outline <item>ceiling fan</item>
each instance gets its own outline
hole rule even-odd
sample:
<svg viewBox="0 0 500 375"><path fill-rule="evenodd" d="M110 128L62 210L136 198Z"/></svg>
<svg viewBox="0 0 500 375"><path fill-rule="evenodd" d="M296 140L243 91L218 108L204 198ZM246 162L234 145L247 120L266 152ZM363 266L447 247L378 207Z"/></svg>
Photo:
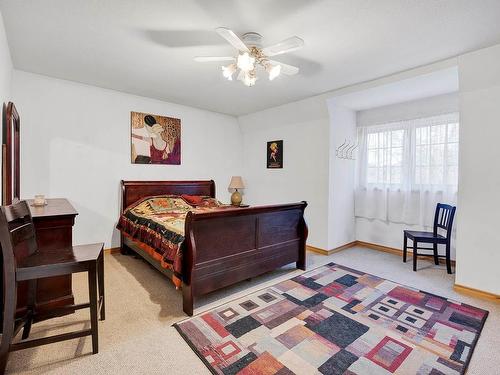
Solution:
<svg viewBox="0 0 500 375"><path fill-rule="evenodd" d="M255 32L250 32L243 34L241 40L231 29L220 27L215 29L216 32L238 50L237 57L229 56L198 56L193 59L198 62L213 62L232 61L229 65L221 67L223 76L229 80L233 80L233 74L239 70L237 79L241 81L247 86L251 86L255 85L257 78L257 68L261 66L268 74L269 80L273 80L282 73L288 75L296 75L300 68L269 59L269 57L276 56L300 49L304 45L304 41L300 38L296 36L291 37L271 46L265 47L261 45L262 36Z"/></svg>

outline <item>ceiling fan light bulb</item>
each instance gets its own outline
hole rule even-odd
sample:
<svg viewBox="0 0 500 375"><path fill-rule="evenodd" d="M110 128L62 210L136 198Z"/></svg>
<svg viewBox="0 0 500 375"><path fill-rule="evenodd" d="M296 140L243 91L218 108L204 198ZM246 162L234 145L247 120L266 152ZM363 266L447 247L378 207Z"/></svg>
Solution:
<svg viewBox="0 0 500 375"><path fill-rule="evenodd" d="M271 81L273 80L280 75L281 71L281 65L273 65L275 66L271 66L269 70L269 80Z"/></svg>
<svg viewBox="0 0 500 375"><path fill-rule="evenodd" d="M255 74L250 74L246 73L243 82L246 86L250 87L254 85L255 85L256 81L257 78L256 78Z"/></svg>
<svg viewBox="0 0 500 375"><path fill-rule="evenodd" d="M249 55L248 52L244 52L243 54L239 54L237 60L237 67L243 71L246 72L250 71L254 69L255 58Z"/></svg>
<svg viewBox="0 0 500 375"><path fill-rule="evenodd" d="M229 80L232 80L232 76L235 71L236 71L236 67L235 64L231 64L231 65L221 67L223 74L223 76Z"/></svg>

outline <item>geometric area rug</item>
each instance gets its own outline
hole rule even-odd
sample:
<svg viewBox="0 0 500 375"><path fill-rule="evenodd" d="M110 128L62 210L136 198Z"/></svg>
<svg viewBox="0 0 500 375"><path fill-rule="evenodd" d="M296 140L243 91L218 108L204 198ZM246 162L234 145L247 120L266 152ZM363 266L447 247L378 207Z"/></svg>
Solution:
<svg viewBox="0 0 500 375"><path fill-rule="evenodd" d="M285 281L176 324L176 329L213 374L280 374L433 374L461 374L465 372L487 316L489 312L456 301L428 293L346 267L331 263Z"/></svg>

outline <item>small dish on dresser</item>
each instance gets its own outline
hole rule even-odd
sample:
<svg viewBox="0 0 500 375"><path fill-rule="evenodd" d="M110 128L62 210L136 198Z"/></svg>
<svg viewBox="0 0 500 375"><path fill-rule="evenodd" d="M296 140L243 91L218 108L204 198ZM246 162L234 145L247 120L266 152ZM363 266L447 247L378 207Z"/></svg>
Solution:
<svg viewBox="0 0 500 375"><path fill-rule="evenodd" d="M33 202L32 205L34 207L43 207L49 204L46 201L42 203L37 203Z"/></svg>
<svg viewBox="0 0 500 375"><path fill-rule="evenodd" d="M44 195L35 195L32 205L32 206L37 207L42 207L48 204L46 199Z"/></svg>

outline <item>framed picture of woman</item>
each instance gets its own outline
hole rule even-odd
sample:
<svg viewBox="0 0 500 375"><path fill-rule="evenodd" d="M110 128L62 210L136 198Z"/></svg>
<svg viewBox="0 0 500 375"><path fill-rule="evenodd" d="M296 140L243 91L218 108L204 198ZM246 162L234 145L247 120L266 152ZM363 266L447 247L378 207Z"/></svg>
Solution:
<svg viewBox="0 0 500 375"><path fill-rule="evenodd" d="M133 164L166 164L177 165L181 164L181 119L138 112L131 112L131 160Z"/></svg>
<svg viewBox="0 0 500 375"><path fill-rule="evenodd" d="M272 169L283 168L283 140L278 140L274 141L267 142L267 168Z"/></svg>

